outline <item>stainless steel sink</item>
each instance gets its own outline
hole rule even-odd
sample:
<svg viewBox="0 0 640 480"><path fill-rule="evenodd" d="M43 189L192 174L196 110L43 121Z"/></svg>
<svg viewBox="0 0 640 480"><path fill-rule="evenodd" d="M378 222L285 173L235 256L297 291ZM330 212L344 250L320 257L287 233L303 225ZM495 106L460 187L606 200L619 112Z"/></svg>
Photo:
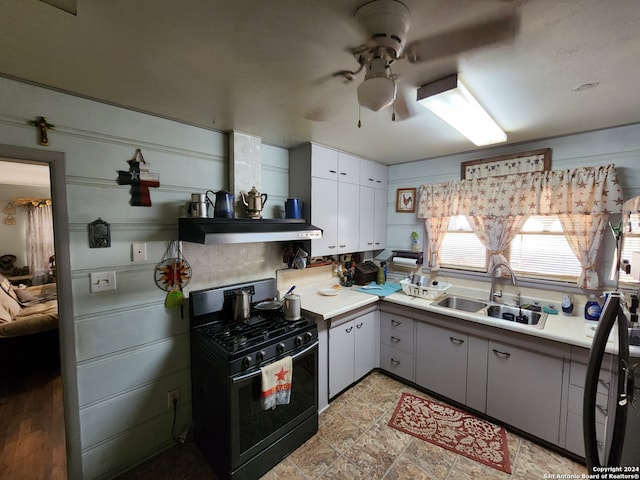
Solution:
<svg viewBox="0 0 640 480"><path fill-rule="evenodd" d="M546 313L535 312L528 310L506 305L490 305L487 309L487 315L496 318L528 325L538 325L546 319Z"/></svg>
<svg viewBox="0 0 640 480"><path fill-rule="evenodd" d="M450 308L467 312L478 312L489 305L486 303L471 299L450 295L452 296L446 296L433 304L442 307Z"/></svg>

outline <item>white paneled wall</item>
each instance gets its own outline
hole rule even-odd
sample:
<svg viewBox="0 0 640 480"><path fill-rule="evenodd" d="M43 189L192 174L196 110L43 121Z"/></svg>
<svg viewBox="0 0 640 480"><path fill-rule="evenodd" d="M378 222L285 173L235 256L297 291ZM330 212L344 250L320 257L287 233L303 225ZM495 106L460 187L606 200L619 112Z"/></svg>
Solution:
<svg viewBox="0 0 640 480"><path fill-rule="evenodd" d="M415 230L419 232L422 240L424 228L422 222L418 221L416 214L399 213L395 212L395 195L398 188L418 187L422 184L457 180L461 178L461 162L544 148L552 148L552 169L557 170L588 166L616 164L618 175L626 199L640 194L640 125L627 126L525 143L513 146L504 146L485 149L481 151L438 158L421 160L389 167L389 210L387 230L389 248L404 249L410 248L411 232ZM607 279L612 262L614 246L611 235L605 237L603 267L599 274L601 279ZM612 221L617 224L618 218L612 217Z"/></svg>
<svg viewBox="0 0 640 480"><path fill-rule="evenodd" d="M180 388L177 432L191 421L188 318L181 318L180 310L167 310L164 306L165 293L156 286L153 275L155 265L161 260L169 241L177 239L177 218L185 214L191 193L228 188L229 176L227 135L79 98L0 77L0 144L39 149L36 129L27 122L41 115L56 127L49 135L49 150L64 152L66 159L66 186L69 224L55 227L69 229L73 317L60 320L75 333L75 345L63 345L76 356L75 372L68 372L68 379L77 376L77 386L70 380L64 387L76 389L80 430L76 438L71 434L71 455L81 455L82 479L109 478L171 445L172 411L167 408L167 389ZM207 246L184 244L183 251L193 270L193 279L188 289L203 288L258 278L275 277L275 270L282 267L281 244L254 244ZM263 144L263 191L269 194L266 217L275 217L288 194L288 150ZM117 170L129 170L128 160L133 158L136 148L140 148L152 172L160 174L160 187L151 189L152 207L134 207L130 205L129 187L116 184ZM99 217L111 224L111 248L89 248L87 225ZM98 271L116 271L117 290L90 294L89 273ZM133 263L131 259L131 242L146 242L148 261Z"/></svg>

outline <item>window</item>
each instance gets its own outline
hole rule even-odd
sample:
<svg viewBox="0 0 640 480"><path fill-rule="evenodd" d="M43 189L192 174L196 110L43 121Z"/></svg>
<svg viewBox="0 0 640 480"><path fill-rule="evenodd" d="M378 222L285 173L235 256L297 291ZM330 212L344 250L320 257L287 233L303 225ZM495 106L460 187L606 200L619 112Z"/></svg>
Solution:
<svg viewBox="0 0 640 480"><path fill-rule="evenodd" d="M515 272L519 275L566 280L576 280L581 272L581 266L566 240L558 216L530 216L521 231L512 241L509 250L504 252ZM487 271L487 252L484 246L473 232L465 216L460 215L451 218L440 249L441 266L445 267L472 270Z"/></svg>

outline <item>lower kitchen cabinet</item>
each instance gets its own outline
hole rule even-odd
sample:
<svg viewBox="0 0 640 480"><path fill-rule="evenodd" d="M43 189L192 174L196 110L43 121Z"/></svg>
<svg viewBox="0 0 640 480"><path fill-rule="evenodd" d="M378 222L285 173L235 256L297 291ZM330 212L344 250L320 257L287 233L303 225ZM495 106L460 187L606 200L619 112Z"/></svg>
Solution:
<svg viewBox="0 0 640 480"><path fill-rule="evenodd" d="M389 312L382 311L380 318L381 331L380 340L380 367L384 370L404 379L414 382L415 378L414 371L415 352L414 337L414 320L404 316Z"/></svg>
<svg viewBox="0 0 640 480"><path fill-rule="evenodd" d="M487 378L487 400L486 411L488 415L554 444L558 444L560 435L560 418L562 402L563 360L558 358L490 340L489 347Z"/></svg>
<svg viewBox="0 0 640 480"><path fill-rule="evenodd" d="M416 331L416 337L418 348L416 352L416 384L445 396L462 404L466 403L467 370L469 334L440 327L418 321Z"/></svg>
<svg viewBox="0 0 640 480"><path fill-rule="evenodd" d="M376 310L356 317L350 316L336 320L331 319L331 325L329 329L329 398L333 397L367 374L376 367L377 347L379 343L378 311Z"/></svg>
<svg viewBox="0 0 640 480"><path fill-rule="evenodd" d="M572 347L570 369L566 432L566 449L581 456L585 455L584 446L583 423L583 411L584 389L589 350L577 347ZM612 358L609 354L605 356L599 376L596 397L596 408L595 412L596 428L596 438L601 459L604 452L605 440L605 431L611 399L615 400L615 395L610 397L609 392L611 388L612 376Z"/></svg>

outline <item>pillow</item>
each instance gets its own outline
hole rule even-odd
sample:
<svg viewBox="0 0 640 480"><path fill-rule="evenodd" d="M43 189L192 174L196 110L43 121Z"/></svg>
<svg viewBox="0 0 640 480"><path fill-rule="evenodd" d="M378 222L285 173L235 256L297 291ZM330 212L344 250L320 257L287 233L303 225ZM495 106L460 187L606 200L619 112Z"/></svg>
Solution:
<svg viewBox="0 0 640 480"><path fill-rule="evenodd" d="M16 288L18 289L13 289L16 295L19 302L23 305L29 302L36 300L36 298L33 294L33 293L28 290L24 288Z"/></svg>
<svg viewBox="0 0 640 480"><path fill-rule="evenodd" d="M11 321L21 312L22 308L17 298L12 296L2 288L0 291L0 316L6 321Z"/></svg>

